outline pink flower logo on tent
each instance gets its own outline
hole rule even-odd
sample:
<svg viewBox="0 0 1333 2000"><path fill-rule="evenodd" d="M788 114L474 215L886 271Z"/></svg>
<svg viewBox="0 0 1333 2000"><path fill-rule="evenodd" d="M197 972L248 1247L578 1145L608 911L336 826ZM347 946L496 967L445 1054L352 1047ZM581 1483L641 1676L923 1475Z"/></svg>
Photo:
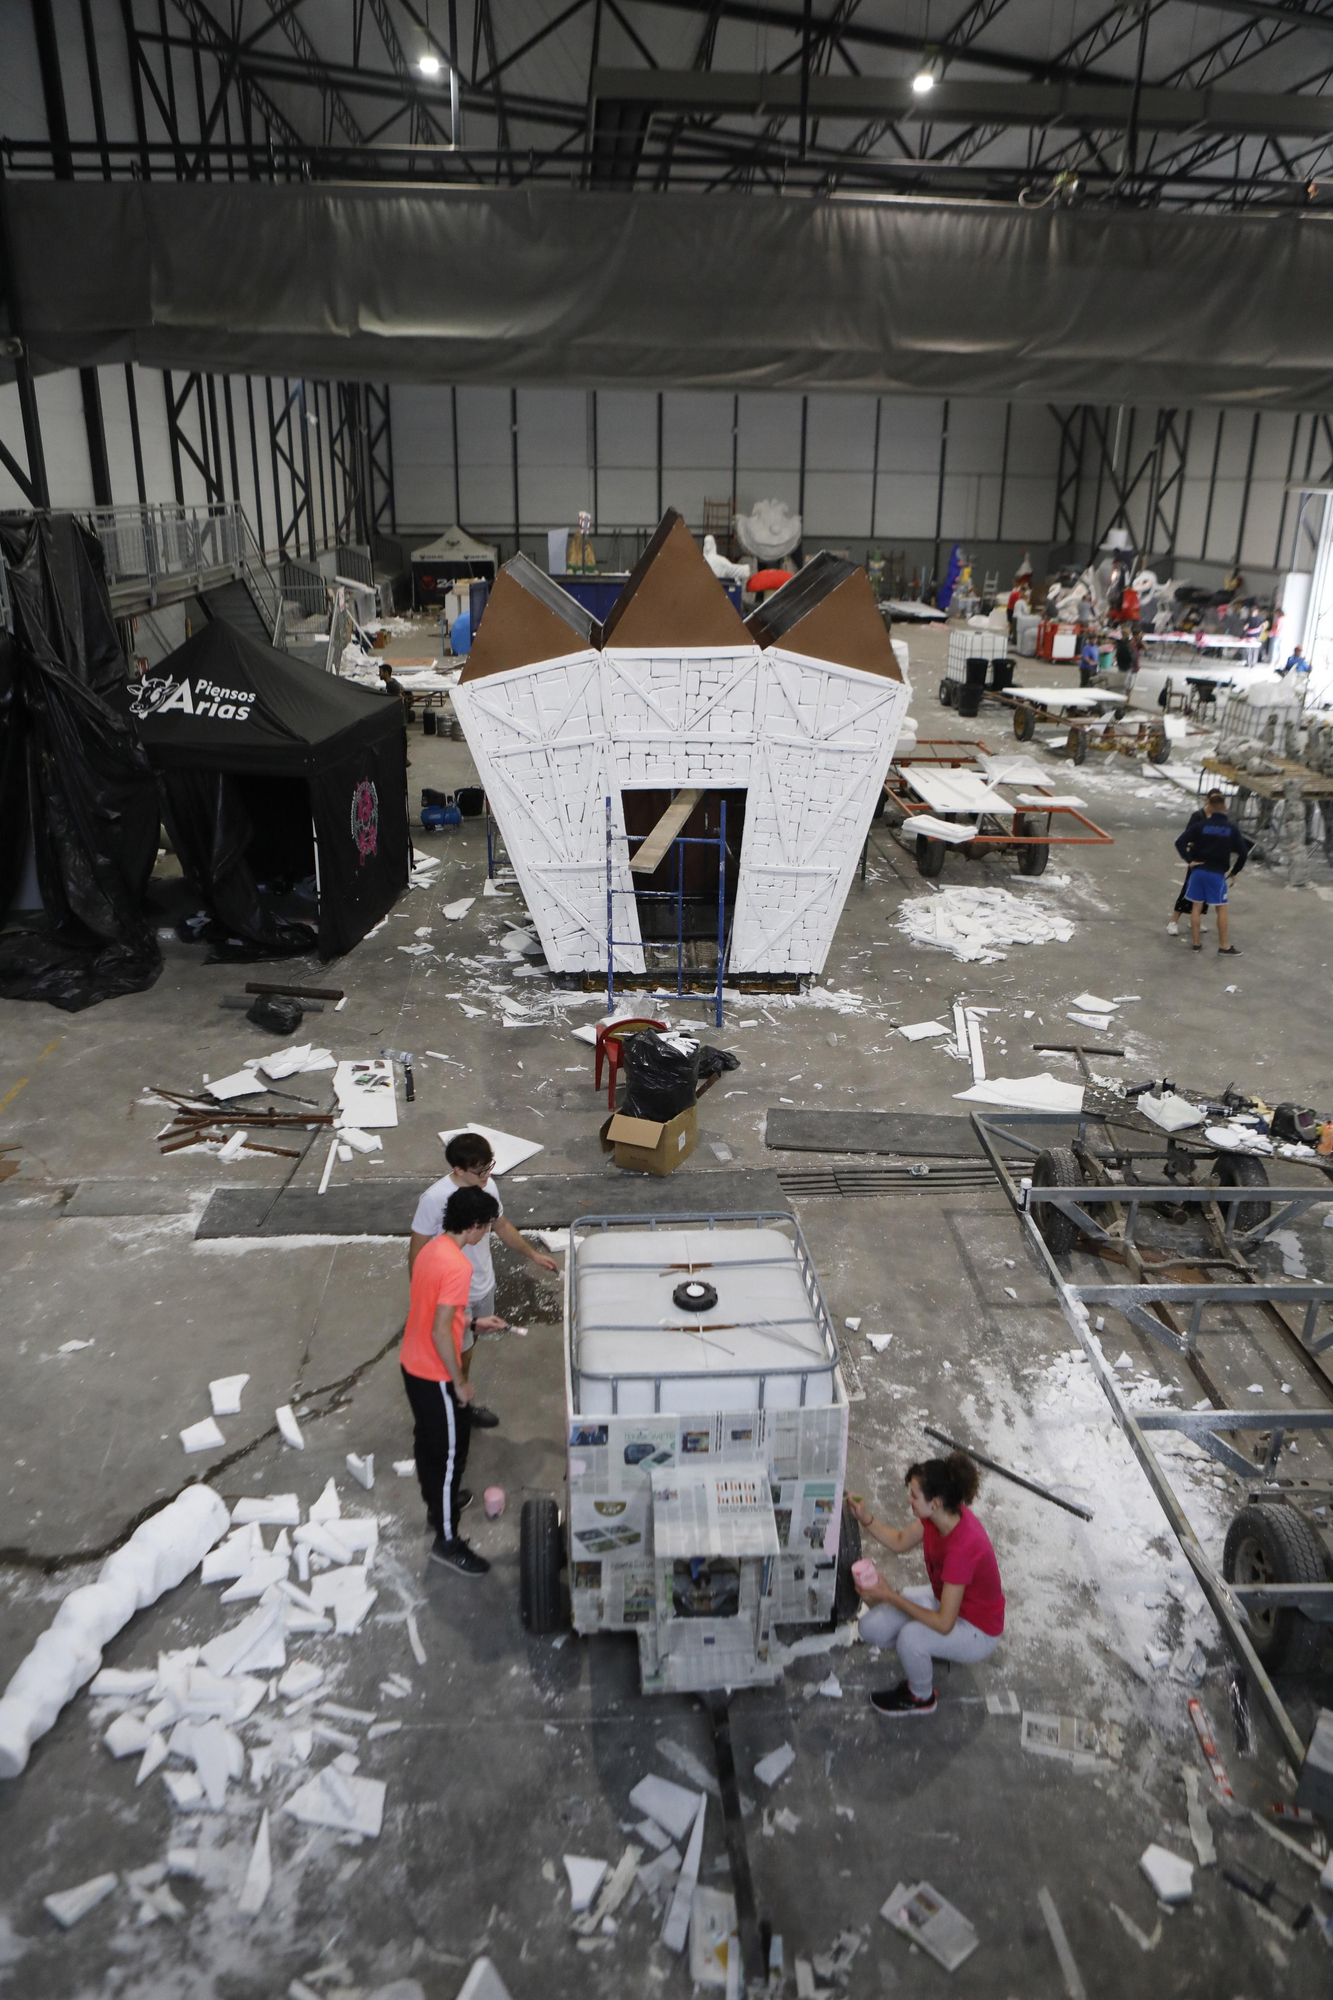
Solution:
<svg viewBox="0 0 1333 2000"><path fill-rule="evenodd" d="M362 865L377 853L379 808L376 787L368 778L355 785L351 809L351 833Z"/></svg>

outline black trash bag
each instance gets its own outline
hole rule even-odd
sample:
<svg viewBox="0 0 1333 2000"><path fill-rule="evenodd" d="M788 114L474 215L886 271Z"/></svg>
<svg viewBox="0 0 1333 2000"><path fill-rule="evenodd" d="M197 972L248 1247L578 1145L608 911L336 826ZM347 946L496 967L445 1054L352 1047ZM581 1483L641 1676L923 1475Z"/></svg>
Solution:
<svg viewBox="0 0 1333 2000"><path fill-rule="evenodd" d="M641 1031L623 1041L623 1063L626 1079L625 1114L654 1122L665 1123L695 1103L702 1045L688 1037L675 1038L652 1031Z"/></svg>
<svg viewBox="0 0 1333 2000"><path fill-rule="evenodd" d="M0 996L47 1001L69 1012L154 984L162 969L161 955L144 899L158 848L157 789L130 717L127 666L117 638L99 541L71 516L42 516L18 525L0 525L13 605L14 637L0 631L0 919L12 907L31 833L42 912L36 924L0 934Z"/></svg>
<svg viewBox="0 0 1333 2000"><path fill-rule="evenodd" d="M301 1026L304 1017L303 1010L297 1000L284 996L260 995L246 1012L245 1018L257 1026L275 1034L289 1035Z"/></svg>
<svg viewBox="0 0 1333 2000"><path fill-rule="evenodd" d="M710 1077L737 1070L740 1066L739 1059L733 1052L716 1049L708 1044L701 1047L698 1074L701 1081Z"/></svg>

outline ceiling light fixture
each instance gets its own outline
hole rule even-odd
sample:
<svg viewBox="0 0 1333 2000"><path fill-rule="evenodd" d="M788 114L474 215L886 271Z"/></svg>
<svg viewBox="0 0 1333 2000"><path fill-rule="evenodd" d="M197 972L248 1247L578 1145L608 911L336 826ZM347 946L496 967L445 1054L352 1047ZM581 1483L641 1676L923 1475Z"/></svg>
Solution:
<svg viewBox="0 0 1333 2000"><path fill-rule="evenodd" d="M930 92L935 86L936 79L932 71L926 68L921 68L912 79L912 87L915 94L924 95Z"/></svg>
<svg viewBox="0 0 1333 2000"><path fill-rule="evenodd" d="M420 57L418 64L419 72L428 77L435 77L440 73L442 65L439 57L432 53L427 53Z"/></svg>

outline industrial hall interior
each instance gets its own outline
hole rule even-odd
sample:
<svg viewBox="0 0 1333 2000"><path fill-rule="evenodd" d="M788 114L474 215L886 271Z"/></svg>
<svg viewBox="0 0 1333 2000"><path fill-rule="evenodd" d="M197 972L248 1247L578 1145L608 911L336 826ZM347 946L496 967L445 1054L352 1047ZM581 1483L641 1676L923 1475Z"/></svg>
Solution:
<svg viewBox="0 0 1333 2000"><path fill-rule="evenodd" d="M1333 0L0 0L0 2000L1270 2000L1333 1992L1333 232Z"/></svg>

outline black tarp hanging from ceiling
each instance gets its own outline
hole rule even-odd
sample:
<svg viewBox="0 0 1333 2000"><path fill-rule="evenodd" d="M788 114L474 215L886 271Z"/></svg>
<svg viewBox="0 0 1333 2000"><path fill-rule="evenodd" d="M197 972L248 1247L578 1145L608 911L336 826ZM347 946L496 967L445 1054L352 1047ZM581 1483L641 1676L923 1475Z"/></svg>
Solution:
<svg viewBox="0 0 1333 2000"><path fill-rule="evenodd" d="M31 831L43 912L40 926L0 932L0 996L47 1001L69 1011L152 985L161 971L161 956L142 903L156 855L159 824L157 790L129 716L128 670L119 646L97 539L70 516L40 516L17 526L0 525L15 624L13 644L0 645L0 917L10 910Z"/></svg>
<svg viewBox="0 0 1333 2000"><path fill-rule="evenodd" d="M535 187L454 190L272 183L23 182L8 180L4 195L25 335L38 370L121 360L191 370L400 381L765 389L835 389L1047 401L1311 409L1333 407L1333 220L1322 214L1191 215L1132 209L1027 209L954 201L578 193Z"/></svg>
<svg viewBox="0 0 1333 2000"><path fill-rule="evenodd" d="M258 890L265 875L292 870L305 829L312 829L309 853L319 872L318 951L325 960L349 950L391 907L406 883L409 861L405 728L399 699L368 691L247 638L223 621L215 621L167 657L135 693L140 736L161 785L165 811L183 869L224 930L270 952L304 950L315 941L305 927L276 918Z"/></svg>

